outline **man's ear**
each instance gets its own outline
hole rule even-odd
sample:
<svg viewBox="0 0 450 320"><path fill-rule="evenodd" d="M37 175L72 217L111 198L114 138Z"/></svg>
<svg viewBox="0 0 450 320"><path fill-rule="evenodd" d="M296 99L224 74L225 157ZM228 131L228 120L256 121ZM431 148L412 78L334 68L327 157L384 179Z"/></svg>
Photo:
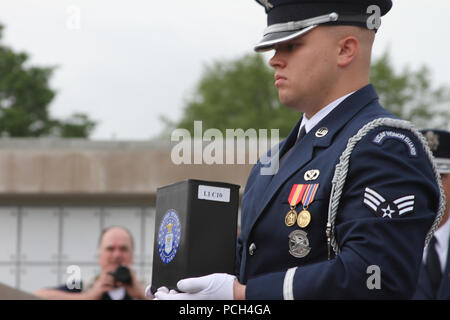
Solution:
<svg viewBox="0 0 450 320"><path fill-rule="evenodd" d="M359 52L359 42L357 38L353 36L348 36L346 37L341 39L338 44L339 46L339 51L337 63L339 67L346 67L355 59Z"/></svg>

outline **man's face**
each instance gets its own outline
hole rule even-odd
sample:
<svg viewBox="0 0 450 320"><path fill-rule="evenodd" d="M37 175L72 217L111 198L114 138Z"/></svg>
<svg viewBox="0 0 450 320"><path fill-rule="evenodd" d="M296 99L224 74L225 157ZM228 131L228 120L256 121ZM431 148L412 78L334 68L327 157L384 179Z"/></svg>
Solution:
<svg viewBox="0 0 450 320"><path fill-rule="evenodd" d="M328 33L326 28L319 27L298 38L275 45L275 55L270 59L270 64L275 70L275 84L278 89L280 101L285 105L293 109L304 112L310 112L314 109L324 107L328 102L322 100L328 95L335 80L334 76L337 70L336 57L338 53L338 49L334 40Z"/></svg>
<svg viewBox="0 0 450 320"><path fill-rule="evenodd" d="M99 247L99 254L98 256L99 264L103 272L113 272L120 264L131 266L133 262L133 253L132 242L128 234L125 230L118 228L112 228L104 234Z"/></svg>

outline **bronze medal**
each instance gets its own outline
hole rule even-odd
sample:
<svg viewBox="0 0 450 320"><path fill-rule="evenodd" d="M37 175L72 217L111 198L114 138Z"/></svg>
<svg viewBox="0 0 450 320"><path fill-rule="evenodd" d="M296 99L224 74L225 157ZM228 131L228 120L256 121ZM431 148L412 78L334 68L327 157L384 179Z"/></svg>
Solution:
<svg viewBox="0 0 450 320"><path fill-rule="evenodd" d="M299 227L304 228L310 224L311 218L310 212L304 209L298 215L297 219L297 223Z"/></svg>
<svg viewBox="0 0 450 320"><path fill-rule="evenodd" d="M294 184L292 188L288 199L290 206L290 211L286 215L285 220L285 224L289 227L295 225L296 220L299 227L304 228L310 224L311 218L311 213L307 210L309 205L313 201L319 186L319 184ZM295 209L300 200L303 204L303 210L299 213L296 212ZM311 179L317 178L320 173L320 170L312 170L311 175ZM308 179L310 176L308 173Z"/></svg>
<svg viewBox="0 0 450 320"><path fill-rule="evenodd" d="M292 207L291 210L286 214L285 219L285 223L287 227L290 227L294 225L297 220L297 213Z"/></svg>

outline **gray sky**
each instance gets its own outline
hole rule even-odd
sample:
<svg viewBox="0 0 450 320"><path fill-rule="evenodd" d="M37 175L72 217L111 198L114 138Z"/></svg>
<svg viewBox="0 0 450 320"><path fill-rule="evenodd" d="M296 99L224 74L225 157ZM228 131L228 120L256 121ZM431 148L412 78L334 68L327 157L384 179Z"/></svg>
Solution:
<svg viewBox="0 0 450 320"><path fill-rule="evenodd" d="M200 77L204 65L216 60L237 58L252 51L252 45L259 40L266 23L264 9L253 0L175 0L169 1L135 0L1 0L0 5L0 23L5 25L3 42L17 50L31 54L30 64L43 66L58 65L50 84L58 93L51 106L51 115L64 118L77 111L83 112L100 122L92 137L98 139L138 140L152 138L164 128L158 116L163 115L175 120L180 118L185 100L193 90ZM383 20L382 29L378 32L374 55L378 56L389 47L396 68L408 66L415 69L424 64L430 67L435 84L450 84L450 46L449 42L450 22L450 0L431 0L427 2L416 0L394 0L394 8Z"/></svg>

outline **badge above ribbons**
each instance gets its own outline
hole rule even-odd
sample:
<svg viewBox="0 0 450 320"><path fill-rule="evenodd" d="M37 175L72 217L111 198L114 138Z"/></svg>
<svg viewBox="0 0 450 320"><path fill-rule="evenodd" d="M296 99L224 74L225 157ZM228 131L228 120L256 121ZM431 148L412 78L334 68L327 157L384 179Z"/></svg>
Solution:
<svg viewBox="0 0 450 320"><path fill-rule="evenodd" d="M314 170L307 170L309 171L305 172L304 177L305 181L310 181L315 180L319 177L320 173L320 170L316 169L312 169Z"/></svg>
<svg viewBox="0 0 450 320"><path fill-rule="evenodd" d="M295 184L292 188L288 199L290 206L290 211L286 215L285 219L285 223L287 227L293 226L296 221L299 227L304 228L309 224L311 220L311 216L308 210L307 211L308 207L313 201L319 186L319 184ZM298 215L295 209L299 202L301 202L303 206L303 209Z"/></svg>

